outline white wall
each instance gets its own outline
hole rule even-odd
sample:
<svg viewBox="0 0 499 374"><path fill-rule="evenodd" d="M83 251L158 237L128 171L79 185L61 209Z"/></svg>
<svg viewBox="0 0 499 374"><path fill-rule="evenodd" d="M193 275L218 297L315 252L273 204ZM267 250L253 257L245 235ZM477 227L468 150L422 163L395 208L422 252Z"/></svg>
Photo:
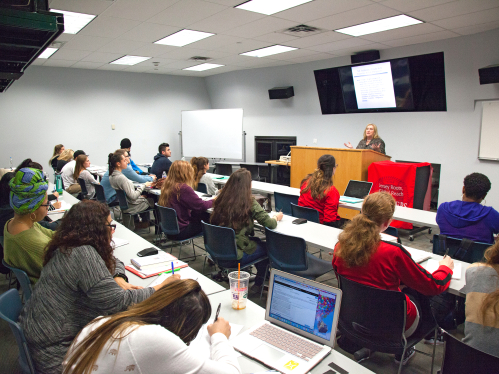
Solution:
<svg viewBox="0 0 499 374"><path fill-rule="evenodd" d="M446 76L447 112L407 113L379 113L322 115L314 77L314 70L351 64L349 56L302 64L231 72L206 78L209 95L214 108L244 108L244 127L247 133L247 161L254 160L254 136L297 136L298 145L313 145L313 138L318 139L318 147L342 147L344 142L349 141L355 146L360 139L366 124L371 122L376 124L386 144L387 154L395 159L430 162L442 164L439 203L460 198L463 178L471 172L482 172L491 179L492 189L486 199L487 204L499 209L499 162L481 161L477 160L480 128L480 105L474 108L475 99L499 99L499 84L479 86L478 69L485 66L499 63L499 50L496 45L499 38L499 29L475 35L385 50L381 50L381 59L388 59L444 51ZM295 97L285 100L268 100L268 88L294 85Z"/></svg>
<svg viewBox="0 0 499 374"><path fill-rule="evenodd" d="M7 167L11 156L16 167L27 156L40 163L48 170L48 160L52 154L54 145L60 143L74 150L81 149L90 155L90 159L94 164L103 165L107 162L107 155L119 148L121 138L129 137L132 142L132 157L135 162L152 162L160 142L168 142L173 150L172 159L180 158L179 132L181 119L181 110L209 109L211 106L203 78L63 68L30 66L22 78L0 95L1 130L0 143L0 167ZM116 130L111 130L111 124L116 124Z"/></svg>

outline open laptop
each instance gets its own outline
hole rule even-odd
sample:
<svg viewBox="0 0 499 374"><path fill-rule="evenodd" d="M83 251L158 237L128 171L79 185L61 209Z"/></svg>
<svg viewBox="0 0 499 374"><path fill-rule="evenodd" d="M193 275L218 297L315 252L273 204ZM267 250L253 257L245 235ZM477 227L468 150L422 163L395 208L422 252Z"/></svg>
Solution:
<svg viewBox="0 0 499 374"><path fill-rule="evenodd" d="M270 277L265 320L242 333L233 341L233 345L236 350L265 364L282 373L291 374L306 374L323 359L328 355L334 346L340 309L342 294L340 290L333 287L273 269Z"/></svg>
<svg viewBox="0 0 499 374"><path fill-rule="evenodd" d="M357 203L362 201L370 193L373 183L364 181L350 180L344 193L344 195L340 196L340 202L347 203Z"/></svg>

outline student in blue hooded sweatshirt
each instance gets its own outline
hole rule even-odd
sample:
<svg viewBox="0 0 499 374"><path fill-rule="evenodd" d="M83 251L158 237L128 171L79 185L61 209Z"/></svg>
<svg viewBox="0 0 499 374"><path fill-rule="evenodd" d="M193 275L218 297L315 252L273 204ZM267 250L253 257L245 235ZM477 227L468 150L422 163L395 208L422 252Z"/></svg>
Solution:
<svg viewBox="0 0 499 374"><path fill-rule="evenodd" d="M467 238L474 241L493 244L494 240L493 234L499 233L499 213L491 207L480 205L491 188L491 183L487 176L479 173L473 173L465 177L462 192L462 201L458 200L441 204L438 209L436 219L441 234L460 239Z"/></svg>
<svg viewBox="0 0 499 374"><path fill-rule="evenodd" d="M154 156L154 162L151 168L151 173L156 175L158 179L162 178L164 171L167 175L169 170L172 163L169 159L171 156L171 151L168 143L161 143L158 148L158 154Z"/></svg>

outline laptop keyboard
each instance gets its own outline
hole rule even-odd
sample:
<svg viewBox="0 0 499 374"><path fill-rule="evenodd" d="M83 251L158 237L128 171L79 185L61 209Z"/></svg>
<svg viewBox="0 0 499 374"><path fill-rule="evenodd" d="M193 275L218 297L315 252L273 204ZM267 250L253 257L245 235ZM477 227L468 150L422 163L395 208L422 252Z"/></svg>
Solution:
<svg viewBox="0 0 499 374"><path fill-rule="evenodd" d="M281 329L277 328L270 324L264 324L249 334L261 340L300 358L306 361L310 360L322 350L322 346L303 339L292 333L287 332Z"/></svg>

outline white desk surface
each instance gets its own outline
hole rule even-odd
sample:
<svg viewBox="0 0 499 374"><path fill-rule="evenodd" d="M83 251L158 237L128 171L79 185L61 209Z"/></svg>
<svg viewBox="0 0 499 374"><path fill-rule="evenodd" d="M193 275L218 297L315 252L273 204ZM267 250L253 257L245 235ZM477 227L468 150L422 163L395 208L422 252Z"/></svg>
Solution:
<svg viewBox="0 0 499 374"><path fill-rule="evenodd" d="M261 307L249 300L247 302L247 307L242 310L233 310L231 304L231 295L230 290L209 295L212 308L212 318L214 318L219 303L223 304L219 315L230 322L244 326L242 332L265 319L265 309ZM340 353L334 350L310 372L313 374L322 374L332 369L327 365L332 362L343 368L349 373L362 374L373 373L359 364ZM265 371L269 370L266 366L246 356L240 356L238 360L243 373L249 373Z"/></svg>

